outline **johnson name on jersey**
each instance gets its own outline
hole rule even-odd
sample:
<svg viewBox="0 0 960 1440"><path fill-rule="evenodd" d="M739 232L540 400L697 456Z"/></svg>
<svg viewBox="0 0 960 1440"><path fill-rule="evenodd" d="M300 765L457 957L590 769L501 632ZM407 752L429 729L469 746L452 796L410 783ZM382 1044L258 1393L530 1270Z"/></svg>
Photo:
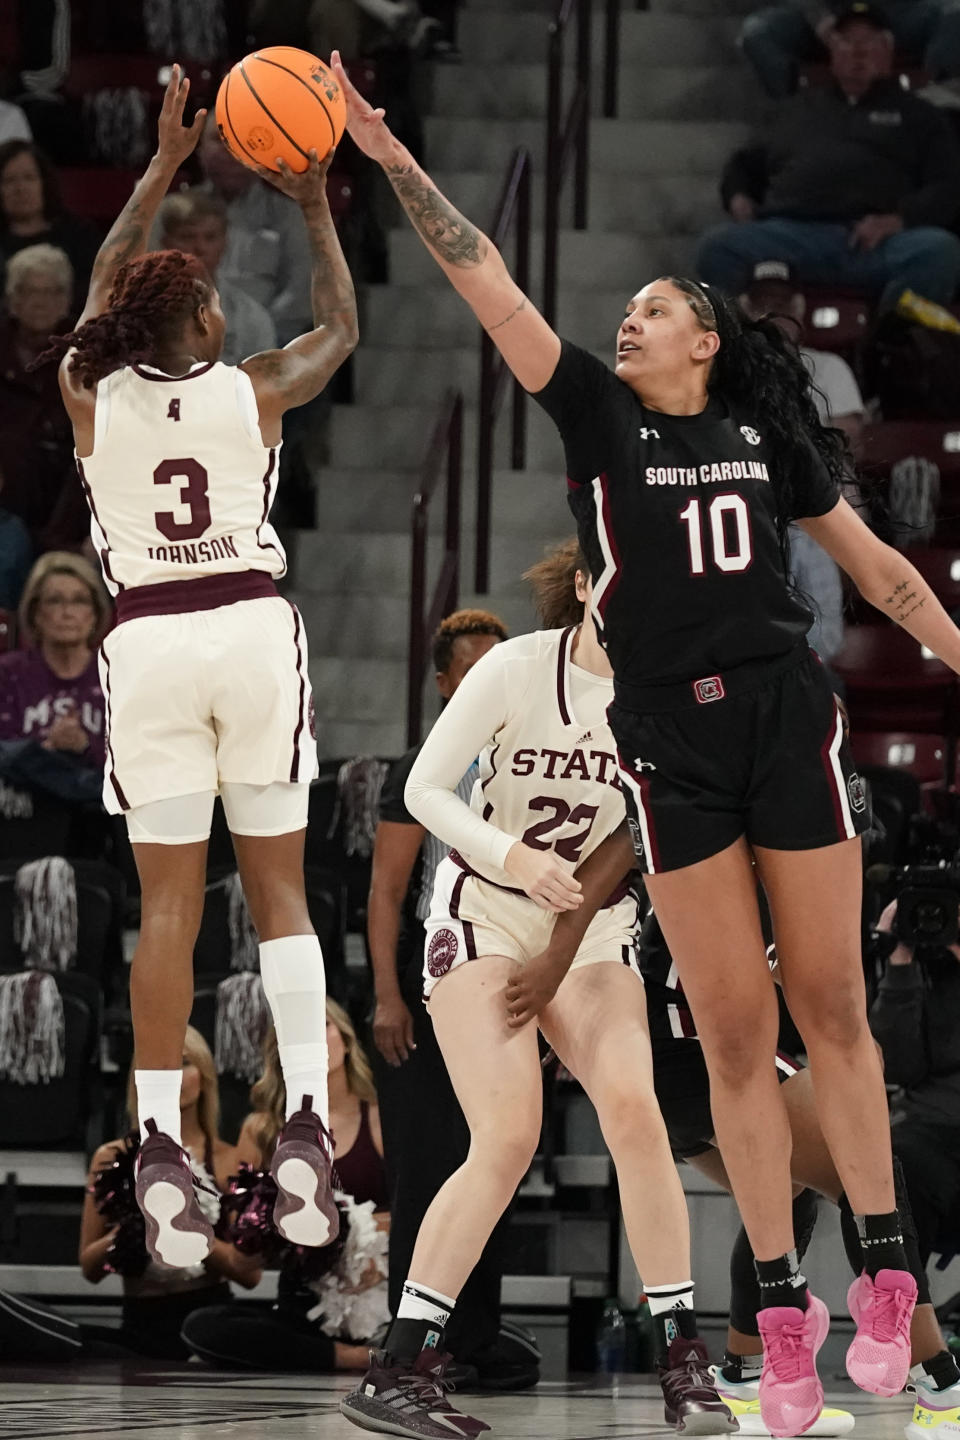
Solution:
<svg viewBox="0 0 960 1440"><path fill-rule="evenodd" d="M113 595L124 588L254 569L279 577L285 570L285 555L268 517L276 490L278 449L263 446L256 400L250 378L239 368L217 363L197 365L183 377L173 378L145 365L126 366L98 382L96 399L94 452L76 463L92 515L91 535L103 565L104 578Z"/></svg>

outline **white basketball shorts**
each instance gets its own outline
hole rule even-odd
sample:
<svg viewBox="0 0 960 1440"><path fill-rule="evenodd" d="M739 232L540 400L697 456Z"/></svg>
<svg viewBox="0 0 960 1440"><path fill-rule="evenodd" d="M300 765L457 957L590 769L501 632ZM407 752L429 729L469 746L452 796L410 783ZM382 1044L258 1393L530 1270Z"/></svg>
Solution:
<svg viewBox="0 0 960 1440"><path fill-rule="evenodd" d="M171 797L218 791L223 781L263 787L276 782L308 784L318 773L312 699L305 632L299 612L280 596L264 596L206 609L176 613L141 615L125 620L106 636L100 652L100 677L106 701L107 739L104 804L114 814Z"/></svg>
<svg viewBox="0 0 960 1440"><path fill-rule="evenodd" d="M522 964L546 949L557 915L542 908L524 894L508 890L476 876L448 856L437 868L429 916L425 923L424 1000L428 999L436 983L454 968L484 956L508 956ZM629 893L621 901L597 913L586 932L570 970L602 962L624 963L640 978L635 942L639 916L637 898Z"/></svg>

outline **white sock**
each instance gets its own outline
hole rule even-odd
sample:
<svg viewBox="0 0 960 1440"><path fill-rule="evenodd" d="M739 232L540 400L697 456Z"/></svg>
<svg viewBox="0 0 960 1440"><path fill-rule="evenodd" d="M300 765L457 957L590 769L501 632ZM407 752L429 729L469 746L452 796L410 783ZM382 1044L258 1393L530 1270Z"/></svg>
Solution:
<svg viewBox="0 0 960 1440"><path fill-rule="evenodd" d="M401 1319L413 1319L429 1322L441 1328L445 1327L457 1301L421 1283L406 1281L403 1287L396 1318Z"/></svg>
<svg viewBox="0 0 960 1440"><path fill-rule="evenodd" d="M677 1308L694 1309L694 1281L686 1281L653 1287L644 1287L651 1316L656 1316Z"/></svg>
<svg viewBox="0 0 960 1440"><path fill-rule="evenodd" d="M159 1131L172 1137L178 1144L182 1144L180 1102L182 1079L182 1067L175 1070L135 1070L135 1082L141 1141L147 1138L145 1123L147 1119L153 1119Z"/></svg>
<svg viewBox="0 0 960 1440"><path fill-rule="evenodd" d="M325 977L321 948L317 936L312 934L287 937L261 943L259 947L262 984L276 1027L280 1063L286 1088L286 1119L300 1109L305 1095L312 1096L310 1107L319 1117L325 1127L329 1127L326 1026L326 1002Z"/></svg>

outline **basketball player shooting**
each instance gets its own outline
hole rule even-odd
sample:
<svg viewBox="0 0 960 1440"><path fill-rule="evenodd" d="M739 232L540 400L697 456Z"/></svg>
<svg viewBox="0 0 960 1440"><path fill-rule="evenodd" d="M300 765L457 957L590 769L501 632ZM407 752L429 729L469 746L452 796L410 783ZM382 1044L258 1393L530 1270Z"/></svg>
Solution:
<svg viewBox="0 0 960 1440"><path fill-rule="evenodd" d="M234 367L220 363L225 323L216 289L201 263L178 250L143 253L159 203L200 137L206 112L183 125L189 82L175 65L160 114L158 150L99 251L78 328L56 342L63 398L73 425L78 470L92 514L91 534L117 608L117 623L101 650L101 677L109 715L104 797L108 811L125 814L142 889L142 922L131 975L138 1108L143 1132L136 1189L153 1258L175 1268L200 1263L211 1249L213 1234L197 1203L188 1158L181 1147L179 1104L184 1037L193 997L192 962L203 906L208 841L215 795L222 798L247 899L260 940L261 975L279 1038L289 1114L271 1166L279 1189L274 1222L289 1241L315 1247L334 1239L339 1222L331 1191L324 968L304 897L303 852L310 782L317 772L306 642L300 614L275 589L286 559L268 516L276 491L282 415L317 396L357 343L356 298L325 195L329 160L311 151L304 172L258 170L300 205L311 243L314 330Z"/></svg>

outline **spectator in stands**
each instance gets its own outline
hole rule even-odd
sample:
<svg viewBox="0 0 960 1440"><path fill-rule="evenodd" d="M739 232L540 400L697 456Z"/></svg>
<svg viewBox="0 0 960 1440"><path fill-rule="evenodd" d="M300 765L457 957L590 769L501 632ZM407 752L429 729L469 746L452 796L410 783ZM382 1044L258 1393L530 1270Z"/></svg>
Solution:
<svg viewBox="0 0 960 1440"><path fill-rule="evenodd" d="M16 611L29 571L33 552L28 531L22 519L6 508L2 503L3 475L0 470L0 610Z"/></svg>
<svg viewBox="0 0 960 1440"><path fill-rule="evenodd" d="M21 108L8 100L0 99L0 146L12 140L24 140L28 142L32 139L29 121Z"/></svg>
<svg viewBox="0 0 960 1440"><path fill-rule="evenodd" d="M79 299L86 295L91 271L99 242L96 232L88 222L66 211L61 201L56 171L43 151L27 140L11 140L0 147L0 259L7 262L19 250L42 242L58 247L66 253L73 268L74 288L71 314L79 310Z"/></svg>
<svg viewBox="0 0 960 1440"><path fill-rule="evenodd" d="M234 365L253 354L276 346L276 334L273 320L265 308L234 280L220 274L220 267L228 241L227 207L221 195L199 188L168 195L161 204L158 219L160 243L163 248L177 249L192 254L202 261L216 284L226 321L226 331L221 359L225 364Z"/></svg>
<svg viewBox="0 0 960 1440"><path fill-rule="evenodd" d="M849 6L827 5L821 0L789 0L785 3L769 5L749 16L742 27L738 42L755 69L766 92L775 99L785 98L796 90L800 64L825 60L834 35L838 14L845 13ZM937 79L960 74L960 7L955 0L883 0L882 7L897 49L915 64L920 64Z"/></svg>
<svg viewBox="0 0 960 1440"><path fill-rule="evenodd" d="M110 620L109 600L95 570L79 556L51 552L37 560L26 583L19 611L19 635L24 648L0 657L0 741L32 741L45 751L69 754L100 775L105 761L105 708L95 650Z"/></svg>
<svg viewBox="0 0 960 1440"><path fill-rule="evenodd" d="M868 1014L872 1031L883 1052L886 1082L903 1088L902 1098L895 1099L893 1113L893 1148L902 1165L913 1211L922 1261L926 1263L932 1250L960 1250L960 946L955 939L922 945L903 939L904 922L910 922L906 904L894 900L882 912L874 938L883 970Z"/></svg>
<svg viewBox="0 0 960 1440"><path fill-rule="evenodd" d="M390 1303L395 1315L420 1225L433 1196L466 1157L470 1137L422 998L424 937L436 868L449 852L410 815L403 798L405 783L420 750L419 744L394 763L381 792L367 915L368 940L375 985L373 1040L391 1196ZM482 1382L523 1383L522 1367L504 1353L500 1338L500 1287L503 1270L505 1222L501 1221L459 1298L445 1341L458 1363L476 1366ZM445 703L477 661L508 634L500 618L486 611L460 610L445 618L432 640L436 687ZM457 793L468 799L478 774L476 764L464 775Z"/></svg>
<svg viewBox="0 0 960 1440"><path fill-rule="evenodd" d="M277 1240L270 1224L264 1177L285 1118L285 1093L273 1026L264 1044L264 1071L250 1094L255 1109L243 1124L235 1160L253 1171L241 1170L237 1185L246 1186L252 1203L238 1212L230 1228L239 1246L265 1247L280 1263L278 1302L269 1313L244 1307L216 1307L189 1317L182 1334L192 1351L213 1363L248 1366L261 1370L326 1372L365 1369L369 1351L363 1343L387 1317L385 1232L390 1222L377 1099L370 1066L348 1014L331 998L326 998L330 1123L340 1192L348 1197L345 1246L301 1252Z"/></svg>
<svg viewBox="0 0 960 1440"><path fill-rule="evenodd" d="M960 279L960 239L948 231L960 207L957 143L944 115L902 87L892 74L893 41L879 10L862 0L837 16L831 48L832 86L806 90L786 103L763 135L731 158L722 180L722 196L733 221L708 232L700 247L699 268L704 279L730 294L742 293L758 260L779 259L791 264L800 283L844 285L879 296L882 305L893 306L905 288L943 304L950 304Z"/></svg>
<svg viewBox="0 0 960 1440"><path fill-rule="evenodd" d="M0 316L0 464L5 476L5 505L25 522L37 550L46 547L44 532L64 487L76 483L72 430L60 397L56 368L51 365L32 372L28 366L47 345L51 334L67 326L74 277L68 256L60 248L44 243L21 248L8 262L5 278L7 313Z"/></svg>
<svg viewBox="0 0 960 1440"><path fill-rule="evenodd" d="M814 381L813 397L822 423L844 430L854 454L861 438L864 416L863 400L851 368L840 356L801 345L806 305L804 294L793 278L790 266L781 261L759 262L755 267L748 288L740 298L741 306L751 319L772 318L799 348ZM807 638L810 645L827 662L843 645L843 591L840 571L833 559L797 525L790 526L791 578L797 589L810 600L815 619Z"/></svg>
<svg viewBox="0 0 960 1440"><path fill-rule="evenodd" d="M101 1146L93 1157L81 1224L79 1261L84 1277L95 1285L109 1272L123 1275L124 1294L121 1329L117 1332L83 1326L83 1340L111 1341L125 1350L160 1358L185 1358L189 1353L179 1335L186 1316L202 1307L229 1301L229 1279L248 1289L257 1285L262 1271L259 1261L240 1254L231 1243L217 1239L204 1263L187 1269L172 1269L150 1260L146 1249L144 1221L134 1196L134 1161L140 1145L132 1068L127 1102L134 1133ZM200 1184L198 1193L212 1220L219 1216L220 1196L228 1181L234 1150L219 1137L219 1096L216 1070L210 1048L196 1029L187 1027L184 1045L180 1108L183 1141Z"/></svg>
<svg viewBox="0 0 960 1440"><path fill-rule="evenodd" d="M221 197L226 206L227 232L226 248L218 267L218 281L233 282L260 303L269 313L275 325L278 344L282 345L313 327L310 293L311 268L307 235L297 205L275 188L259 180L253 172L232 158L220 140L212 112L197 151L208 189Z"/></svg>

